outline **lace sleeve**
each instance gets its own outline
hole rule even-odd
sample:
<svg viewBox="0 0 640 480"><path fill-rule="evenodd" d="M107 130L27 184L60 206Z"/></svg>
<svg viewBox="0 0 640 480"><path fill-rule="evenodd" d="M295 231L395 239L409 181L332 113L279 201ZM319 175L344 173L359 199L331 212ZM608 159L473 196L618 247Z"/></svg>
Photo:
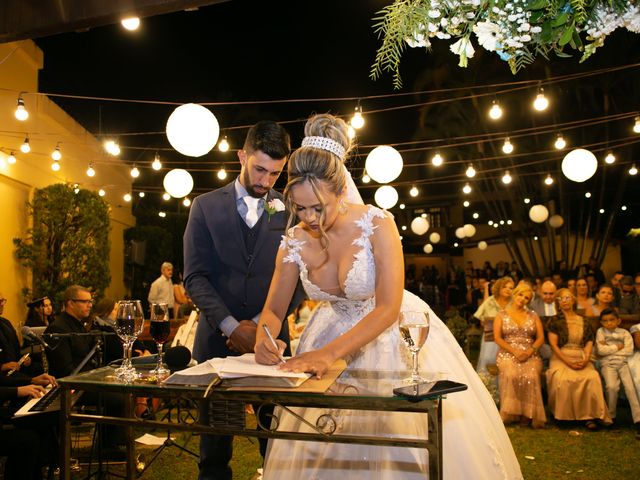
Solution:
<svg viewBox="0 0 640 480"><path fill-rule="evenodd" d="M295 227L293 227L288 230L286 235L283 235L279 248L286 251L286 255L283 259L283 263L295 263L299 265L301 264L301 260L300 251L305 242L296 238L295 237Z"/></svg>

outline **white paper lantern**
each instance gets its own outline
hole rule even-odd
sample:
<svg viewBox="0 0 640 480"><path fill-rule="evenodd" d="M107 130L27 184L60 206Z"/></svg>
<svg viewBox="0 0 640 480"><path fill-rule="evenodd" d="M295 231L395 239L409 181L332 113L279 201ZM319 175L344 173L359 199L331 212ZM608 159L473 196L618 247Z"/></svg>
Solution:
<svg viewBox="0 0 640 480"><path fill-rule="evenodd" d="M464 228L464 230L465 236L470 237L474 236L476 232L476 228L471 224L465 224L463 228Z"/></svg>
<svg viewBox="0 0 640 480"><path fill-rule="evenodd" d="M384 209L389 209L396 205L399 197L397 192L395 188L391 186L385 185L378 188L375 193L374 197L376 204L380 207Z"/></svg>
<svg viewBox="0 0 640 480"><path fill-rule="evenodd" d="M166 132L168 140L174 149L184 155L194 157L199 157L205 155L216 145L219 134L219 125L217 120L211 111L201 105L191 104L185 104L176 108L170 116L166 125Z"/></svg>
<svg viewBox="0 0 640 480"><path fill-rule="evenodd" d="M440 241L441 237L439 233L435 232L432 232L429 237L430 242L436 244Z"/></svg>
<svg viewBox="0 0 640 480"><path fill-rule="evenodd" d="M372 179L379 183L387 183L396 179L401 173L403 166L403 161L401 155L397 150L390 146L383 145L375 148L369 153L366 159L365 166L366 171Z"/></svg>
<svg viewBox="0 0 640 480"><path fill-rule="evenodd" d="M487 247L488 246L486 241L482 241L478 242L478 248L481 250L485 250Z"/></svg>
<svg viewBox="0 0 640 480"><path fill-rule="evenodd" d="M189 172L183 169L173 169L166 174L163 180L163 185L166 191L174 198L181 198L186 196L192 191L194 184L193 179Z"/></svg>
<svg viewBox="0 0 640 480"><path fill-rule="evenodd" d="M423 251L428 254L432 253L433 251L433 246L430 244L425 244L423 248Z"/></svg>
<svg viewBox="0 0 640 480"><path fill-rule="evenodd" d="M549 223L551 227L555 228L559 228L563 225L564 221L563 217L557 214L555 214L549 218Z"/></svg>
<svg viewBox="0 0 640 480"><path fill-rule="evenodd" d="M532 221L537 223L541 223L546 221L549 215L548 209L543 205L538 204L531 207L529 211L529 216Z"/></svg>
<svg viewBox="0 0 640 480"><path fill-rule="evenodd" d="M462 239L466 236L465 235L464 227L460 227L455 230L455 236L460 239Z"/></svg>
<svg viewBox="0 0 640 480"><path fill-rule="evenodd" d="M562 172L567 178L575 182L584 182L593 176L597 170L598 162L594 154L585 149L574 149L565 156L562 162Z"/></svg>
<svg viewBox="0 0 640 480"><path fill-rule="evenodd" d="M420 216L413 219L411 223L411 229L414 233L418 235L422 235L426 233L430 226L428 221L424 218Z"/></svg>

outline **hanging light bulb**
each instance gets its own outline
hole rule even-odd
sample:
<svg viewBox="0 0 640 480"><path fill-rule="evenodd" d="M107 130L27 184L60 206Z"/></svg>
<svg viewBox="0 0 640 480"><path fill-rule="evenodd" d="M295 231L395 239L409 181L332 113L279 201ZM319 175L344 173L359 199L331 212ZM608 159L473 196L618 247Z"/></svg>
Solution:
<svg viewBox="0 0 640 480"><path fill-rule="evenodd" d="M555 142L554 145L556 149L561 150L565 148L566 146L566 142L563 137L562 134L558 134Z"/></svg>
<svg viewBox="0 0 640 480"><path fill-rule="evenodd" d="M640 133L640 116L636 116L635 118L635 122L633 127L633 131L636 133Z"/></svg>
<svg viewBox="0 0 640 480"><path fill-rule="evenodd" d="M123 197L123 200L126 202L130 202L132 199L132 195L130 193L126 193Z"/></svg>
<svg viewBox="0 0 640 480"><path fill-rule="evenodd" d="M502 150L505 154L509 154L513 152L514 148L510 141L508 137L507 137L504 142L503 147L502 145Z"/></svg>
<svg viewBox="0 0 640 480"><path fill-rule="evenodd" d="M402 202L399 206L400 209L403 210L406 208L405 204L403 203Z"/></svg>
<svg viewBox="0 0 640 480"><path fill-rule="evenodd" d="M98 192L98 194L100 197L104 197L106 195L106 191L102 188L100 188Z"/></svg>
<svg viewBox="0 0 640 480"><path fill-rule="evenodd" d="M153 170L158 171L162 168L162 164L160 160L159 154L156 152L154 159L151 165Z"/></svg>
<svg viewBox="0 0 640 480"><path fill-rule="evenodd" d="M478 219L479 218L479 214L478 212L474 212L472 216L474 219Z"/></svg>
<svg viewBox="0 0 640 480"><path fill-rule="evenodd" d="M51 165L51 169L56 172L59 171L60 171L61 167L59 162L58 160L54 160Z"/></svg>
<svg viewBox="0 0 640 480"><path fill-rule="evenodd" d="M611 151L606 156L604 160L605 160L605 163L609 164L613 164L616 160L616 158Z"/></svg>
<svg viewBox="0 0 640 480"><path fill-rule="evenodd" d="M465 208L470 206L470 202L467 200L466 199L463 203L463 205Z"/></svg>
<svg viewBox="0 0 640 480"><path fill-rule="evenodd" d="M529 198L524 198L524 202L525 204L529 204L531 201L531 199Z"/></svg>
<svg viewBox="0 0 640 480"><path fill-rule="evenodd" d="M356 136L356 130L350 125L348 125L348 136L350 140L353 140Z"/></svg>
<svg viewBox="0 0 640 480"><path fill-rule="evenodd" d="M503 183L507 185L511 183L512 182L512 178L510 175L509 171L507 170L501 179Z"/></svg>
<svg viewBox="0 0 640 480"><path fill-rule="evenodd" d="M25 121L29 118L29 113L26 108L21 94L18 98L17 101L17 105L16 109L14 113L16 119L20 121Z"/></svg>
<svg viewBox="0 0 640 480"><path fill-rule="evenodd" d="M363 118L361 106L360 108L359 104L355 109L355 112L353 116L350 121L351 126L355 129L357 130L363 127L365 123L364 116Z"/></svg>
<svg viewBox="0 0 640 480"><path fill-rule="evenodd" d="M543 111L547 109L549 104L549 100L545 97L543 88L540 88L538 93L534 101L533 102L533 108L538 111Z"/></svg>
<svg viewBox="0 0 640 480"><path fill-rule="evenodd" d="M362 183L366 184L370 183L371 179L369 175L368 175L365 170L364 173L362 177Z"/></svg>
<svg viewBox="0 0 640 480"><path fill-rule="evenodd" d="M224 136L222 140L219 142L218 147L219 151L223 152L227 152L229 150L230 146L227 139L227 136Z"/></svg>
<svg viewBox="0 0 640 480"><path fill-rule="evenodd" d="M24 141L22 145L20 147L21 152L27 154L25 153L29 153L31 149L28 136L26 136Z"/></svg>
<svg viewBox="0 0 640 480"><path fill-rule="evenodd" d="M413 186L412 187L409 192L410 196L413 197L417 197L419 194L419 190L417 187Z"/></svg>
<svg viewBox="0 0 640 480"><path fill-rule="evenodd" d="M89 165L86 171L86 175L90 177L94 177L96 173L95 169L93 168L93 164L89 164Z"/></svg>
<svg viewBox="0 0 640 480"><path fill-rule="evenodd" d="M488 114L491 119L496 120L501 118L503 113L503 112L497 101L498 100L494 100Z"/></svg>
<svg viewBox="0 0 640 480"><path fill-rule="evenodd" d="M140 21L139 17L129 17L121 20L121 24L126 30L130 31L134 31L138 29L140 25Z"/></svg>
<svg viewBox="0 0 640 480"><path fill-rule="evenodd" d="M185 197L182 202L185 207L189 207L191 204L191 200L187 197Z"/></svg>
<svg viewBox="0 0 640 480"><path fill-rule="evenodd" d="M140 176L140 172L139 170L134 163L130 171L130 176L133 178L137 178Z"/></svg>
<svg viewBox="0 0 640 480"><path fill-rule="evenodd" d="M544 183L548 186L552 185L554 182L554 181L553 177L549 174L547 174L546 179L545 177Z"/></svg>
<svg viewBox="0 0 640 480"><path fill-rule="evenodd" d="M626 205L622 205L621 208L622 211L626 211L627 210L627 206Z"/></svg>
<svg viewBox="0 0 640 480"><path fill-rule="evenodd" d="M171 199L171 195L169 193L165 192L164 192L162 196L163 200L167 201Z"/></svg>
<svg viewBox="0 0 640 480"><path fill-rule="evenodd" d="M7 163L12 165L16 163L17 161L15 156L13 152L10 152L10 154L7 159Z"/></svg>
<svg viewBox="0 0 640 480"><path fill-rule="evenodd" d="M159 217L164 218L166 217L166 212L162 211L159 211L158 213Z"/></svg>
<svg viewBox="0 0 640 480"><path fill-rule="evenodd" d="M442 165L444 160L443 161L443 157L437 152L436 153L431 159L432 165L438 167Z"/></svg>
<svg viewBox="0 0 640 480"><path fill-rule="evenodd" d="M469 183L466 183L463 188L462 191L466 194L470 194L472 190L472 189Z"/></svg>
<svg viewBox="0 0 640 480"><path fill-rule="evenodd" d="M217 173L217 178L221 180L223 180L227 178L227 173L224 167L225 166L222 166Z"/></svg>
<svg viewBox="0 0 640 480"><path fill-rule="evenodd" d="M103 144L104 149L111 155L114 156L118 156L121 152L119 145L116 141L109 139L110 140L106 140Z"/></svg>
<svg viewBox="0 0 640 480"><path fill-rule="evenodd" d="M59 145L59 142L51 154L51 158L55 161L59 161L62 157Z"/></svg>
<svg viewBox="0 0 640 480"><path fill-rule="evenodd" d="M585 198L591 198L592 195L591 194L588 190L586 193L585 191Z"/></svg>
<svg viewBox="0 0 640 480"><path fill-rule="evenodd" d="M140 198L144 198L146 194L145 193L144 191L140 191L138 194Z"/></svg>
<svg viewBox="0 0 640 480"><path fill-rule="evenodd" d="M638 170L635 164L633 164L631 168L628 171L629 174L633 176L637 175L638 171Z"/></svg>
<svg viewBox="0 0 640 480"><path fill-rule="evenodd" d="M468 178L472 178L475 177L476 173L476 171L471 163L469 165L465 173Z"/></svg>

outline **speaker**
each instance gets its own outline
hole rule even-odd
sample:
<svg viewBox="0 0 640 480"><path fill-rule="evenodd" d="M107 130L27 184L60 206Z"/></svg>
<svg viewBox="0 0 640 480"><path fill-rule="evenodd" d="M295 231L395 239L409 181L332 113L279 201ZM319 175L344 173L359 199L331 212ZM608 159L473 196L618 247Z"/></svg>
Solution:
<svg viewBox="0 0 640 480"><path fill-rule="evenodd" d="M142 266L145 264L146 241L142 240L143 241L138 241L132 240L130 247L130 262L137 265Z"/></svg>

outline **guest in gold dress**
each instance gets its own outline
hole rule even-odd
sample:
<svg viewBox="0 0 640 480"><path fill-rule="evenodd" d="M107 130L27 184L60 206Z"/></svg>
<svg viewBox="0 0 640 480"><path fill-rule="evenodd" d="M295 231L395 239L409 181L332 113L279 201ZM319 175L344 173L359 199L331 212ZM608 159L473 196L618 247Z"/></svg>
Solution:
<svg viewBox="0 0 640 480"><path fill-rule="evenodd" d="M608 426L611 422L604 397L601 379L590 360L595 336L592 326L573 311L577 300L568 289L564 288L557 291L556 298L558 315L549 325L549 343L553 352L547 372L548 404L554 418L558 420L572 420L585 421L587 428L594 430L598 428L597 421Z"/></svg>
<svg viewBox="0 0 640 480"><path fill-rule="evenodd" d="M497 357L497 366L499 370L500 386L500 414L505 423L519 420L524 425L530 424L535 428L542 427L546 420L541 391L541 376L543 365L538 350L544 342L543 324L537 314L526 307L533 297L532 286L522 282L513 291L511 304L496 315L494 322L494 333L495 341L500 348Z"/></svg>

